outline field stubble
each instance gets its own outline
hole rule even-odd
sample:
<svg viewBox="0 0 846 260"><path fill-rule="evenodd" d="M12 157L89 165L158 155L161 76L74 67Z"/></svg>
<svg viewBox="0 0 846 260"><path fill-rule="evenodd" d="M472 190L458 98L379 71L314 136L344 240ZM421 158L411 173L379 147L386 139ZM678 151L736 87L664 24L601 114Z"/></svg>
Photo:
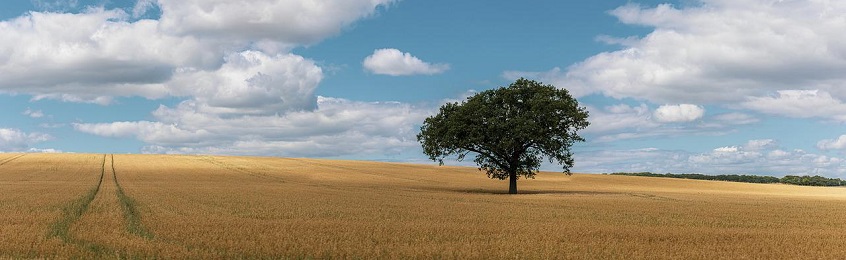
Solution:
<svg viewBox="0 0 846 260"><path fill-rule="evenodd" d="M488 179L474 168L324 160L239 157L148 155L115 155L103 164L103 155L27 155L3 164L3 160L18 155L0 154L0 201L3 238L0 242L0 257L56 256L61 257L276 258L641 258L655 259L672 258L836 258L846 254L841 244L846 233L846 189L579 174L541 173L535 180L519 181L520 195L505 195L507 183ZM62 216L62 207L96 186L101 170L105 173L100 189L86 210L70 227L67 241L49 236L48 227Z"/></svg>

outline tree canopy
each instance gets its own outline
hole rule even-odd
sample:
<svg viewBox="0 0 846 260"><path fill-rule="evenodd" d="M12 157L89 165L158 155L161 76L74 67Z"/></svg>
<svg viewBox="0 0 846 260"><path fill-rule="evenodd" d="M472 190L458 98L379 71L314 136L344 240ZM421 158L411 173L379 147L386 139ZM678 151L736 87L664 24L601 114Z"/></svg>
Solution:
<svg viewBox="0 0 846 260"><path fill-rule="evenodd" d="M442 165L446 157L456 155L458 160L463 160L470 152L476 155L474 161L491 179L510 179L509 193L517 193L516 182L519 176L533 179L545 157L552 163L557 163L562 166L564 173L571 174L570 169L574 164L573 155L570 149L573 144L584 140L577 132L589 126L588 113L567 90L521 78L508 86L480 92L461 102L448 103L442 106L437 115L426 118L417 137L427 155Z"/></svg>

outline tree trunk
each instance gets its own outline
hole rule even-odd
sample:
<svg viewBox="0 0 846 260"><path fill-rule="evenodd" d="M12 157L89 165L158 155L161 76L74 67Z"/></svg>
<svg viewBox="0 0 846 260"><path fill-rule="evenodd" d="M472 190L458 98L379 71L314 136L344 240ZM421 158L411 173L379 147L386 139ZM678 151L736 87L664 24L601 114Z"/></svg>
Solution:
<svg viewBox="0 0 846 260"><path fill-rule="evenodd" d="M517 176L516 172L511 172L509 175L509 194L517 194Z"/></svg>

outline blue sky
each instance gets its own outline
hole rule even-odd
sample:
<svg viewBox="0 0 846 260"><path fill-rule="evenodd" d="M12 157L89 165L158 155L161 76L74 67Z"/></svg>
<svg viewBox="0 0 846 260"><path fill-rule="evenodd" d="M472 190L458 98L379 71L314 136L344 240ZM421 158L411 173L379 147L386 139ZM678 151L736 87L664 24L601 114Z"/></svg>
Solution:
<svg viewBox="0 0 846 260"><path fill-rule="evenodd" d="M562 1L470 1L418 0L210 1L194 0L86 1L19 0L3 2L0 17L0 152L172 153L280 156L427 162L414 137L423 119L445 102L460 100L475 92L505 85L522 76L570 90L590 112L592 125L582 133L588 141L576 145L576 172L636 171L762 174L766 175L805 174L845 177L846 107L846 3L804 0Z"/></svg>

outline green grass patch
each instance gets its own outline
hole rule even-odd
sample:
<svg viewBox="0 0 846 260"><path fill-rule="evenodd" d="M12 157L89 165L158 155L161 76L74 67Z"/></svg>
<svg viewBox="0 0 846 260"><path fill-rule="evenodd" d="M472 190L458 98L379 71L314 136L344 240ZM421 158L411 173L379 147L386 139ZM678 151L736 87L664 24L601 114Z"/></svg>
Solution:
<svg viewBox="0 0 846 260"><path fill-rule="evenodd" d="M141 218L136 206L138 204L133 199L125 194L117 179L116 172L114 166L114 157L112 154L111 161L114 181L117 188L116 191L123 213L125 219L127 224L126 228L129 233L148 239L152 239L154 237L152 233L147 230L141 223Z"/></svg>

